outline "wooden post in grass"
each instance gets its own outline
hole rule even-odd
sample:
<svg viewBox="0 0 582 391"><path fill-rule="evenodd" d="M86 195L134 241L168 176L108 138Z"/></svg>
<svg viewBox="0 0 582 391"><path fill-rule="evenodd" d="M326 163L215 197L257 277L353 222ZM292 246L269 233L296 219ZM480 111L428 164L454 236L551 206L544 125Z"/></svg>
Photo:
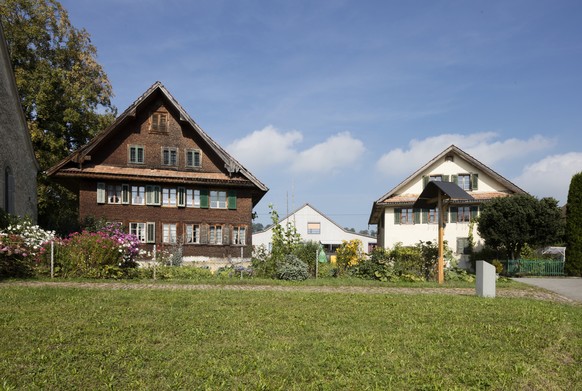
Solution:
<svg viewBox="0 0 582 391"><path fill-rule="evenodd" d="M439 217L438 218L438 264L437 268L438 276L438 283L443 285L444 281L444 210L442 196L442 194L439 190L438 195L437 205Z"/></svg>
<svg viewBox="0 0 582 391"><path fill-rule="evenodd" d="M54 241L55 240L51 241L51 245L50 270L51 279L55 278L54 277Z"/></svg>
<svg viewBox="0 0 582 391"><path fill-rule="evenodd" d="M465 201L471 201L475 199L462 189L455 183L449 182L429 181L413 205L413 208L436 208L438 215L438 256L437 275L439 284L444 284L444 242L445 214L448 207L452 200Z"/></svg>

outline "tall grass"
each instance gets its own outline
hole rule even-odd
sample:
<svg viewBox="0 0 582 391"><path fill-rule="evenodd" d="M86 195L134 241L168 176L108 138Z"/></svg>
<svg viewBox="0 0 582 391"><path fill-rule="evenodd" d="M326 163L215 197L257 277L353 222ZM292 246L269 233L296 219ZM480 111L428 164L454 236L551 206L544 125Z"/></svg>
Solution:
<svg viewBox="0 0 582 391"><path fill-rule="evenodd" d="M0 284L0 389L149 389L153 390L198 389L358 389L447 389L571 389L573 384L582 384L582 307L522 299L486 299L465 296L421 295L380 295L261 291L103 290L45 287L20 287Z"/></svg>

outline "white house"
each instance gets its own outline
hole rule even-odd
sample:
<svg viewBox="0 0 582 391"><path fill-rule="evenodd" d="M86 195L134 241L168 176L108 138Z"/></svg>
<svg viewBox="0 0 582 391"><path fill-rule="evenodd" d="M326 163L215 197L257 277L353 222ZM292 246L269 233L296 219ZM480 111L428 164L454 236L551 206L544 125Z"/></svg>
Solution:
<svg viewBox="0 0 582 391"><path fill-rule="evenodd" d="M286 227L288 222L294 226L304 241L308 241L321 242L327 253L334 253L344 240L349 241L355 239L362 241L363 251L367 253L376 245L376 238L366 235L359 234L347 231L307 203L280 221L281 227ZM255 247L263 245L270 251L272 243L272 227L252 235L252 242Z"/></svg>
<svg viewBox="0 0 582 391"><path fill-rule="evenodd" d="M445 217L446 228L444 237L460 262L461 267L469 267L469 257L466 253L471 229L476 250L482 249L483 241L478 234L476 225L470 221L478 215L481 204L490 199L518 194L526 194L523 190L456 146L452 145L446 149L387 193L374 202L368 224L377 224L377 245L388 248L399 242L405 245L413 245L421 241L438 241L438 217L436 209L413 209L413 205L429 181L446 181L455 183L473 197L473 201L452 201Z"/></svg>

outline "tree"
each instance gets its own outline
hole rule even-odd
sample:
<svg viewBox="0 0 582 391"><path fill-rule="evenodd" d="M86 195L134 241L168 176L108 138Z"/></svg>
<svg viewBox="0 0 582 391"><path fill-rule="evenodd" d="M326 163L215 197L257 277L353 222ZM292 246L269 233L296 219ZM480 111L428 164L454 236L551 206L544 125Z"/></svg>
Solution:
<svg viewBox="0 0 582 391"><path fill-rule="evenodd" d="M575 276L582 276L582 171L573 176L571 180L568 194L566 212L566 255L565 270L567 274Z"/></svg>
<svg viewBox="0 0 582 391"><path fill-rule="evenodd" d="M254 233L263 231L265 229L263 224L261 223L253 223L252 226L252 232Z"/></svg>
<svg viewBox="0 0 582 391"><path fill-rule="evenodd" d="M96 60L96 48L91 44L89 35L85 29L77 29L71 25L66 11L57 0L5 0L0 3L0 14L11 58L21 102L28 124L36 156L42 171L47 169L90 140L98 130L105 128L114 120L116 109L111 103L112 87L102 67ZM39 221L43 226L62 231L76 220L77 201L74 195L62 187L49 182L41 172L39 179Z"/></svg>
<svg viewBox="0 0 582 391"><path fill-rule="evenodd" d="M253 262L253 267L259 275L270 277L276 277L276 272L280 265L284 262L286 257L294 254L301 245L301 237L292 223L289 220L284 228L279 221L278 212L274 209L273 205L269 205L272 224L272 244L270 253L268 255L264 250L260 256L254 257Z"/></svg>
<svg viewBox="0 0 582 391"><path fill-rule="evenodd" d="M494 249L505 248L512 260L519 256L523 247L526 243L532 246L542 246L556 243L560 241L563 235L563 220L556 200L552 198L544 198L539 200L532 196L527 194L493 199L484 204L478 220L478 232L485 241L486 245Z"/></svg>

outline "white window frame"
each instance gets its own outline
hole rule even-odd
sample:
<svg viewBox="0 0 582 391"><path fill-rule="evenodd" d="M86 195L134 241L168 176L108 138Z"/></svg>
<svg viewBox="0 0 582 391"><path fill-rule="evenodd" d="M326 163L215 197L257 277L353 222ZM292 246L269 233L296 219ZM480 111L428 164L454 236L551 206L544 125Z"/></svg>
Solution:
<svg viewBox="0 0 582 391"><path fill-rule="evenodd" d="M162 206L169 207L177 207L177 189L175 188L162 188Z"/></svg>
<svg viewBox="0 0 582 391"><path fill-rule="evenodd" d="M160 186L156 185L147 185L146 188L145 198L146 200L146 205L161 205L161 190Z"/></svg>
<svg viewBox="0 0 582 391"><path fill-rule="evenodd" d="M466 191L471 190L472 186L471 175L469 174L459 174L457 177L457 185L462 189Z"/></svg>
<svg viewBox="0 0 582 391"><path fill-rule="evenodd" d="M199 244L201 243L200 238L200 232L201 234L200 225L198 224L185 224L185 228L184 233L185 237L184 240L184 244Z"/></svg>
<svg viewBox="0 0 582 391"><path fill-rule="evenodd" d="M307 225L307 234L321 234L321 223L319 222L308 222Z"/></svg>
<svg viewBox="0 0 582 391"><path fill-rule="evenodd" d="M120 185L107 185L107 203L110 204L121 204L122 202L122 185L118 184Z"/></svg>
<svg viewBox="0 0 582 391"><path fill-rule="evenodd" d="M400 224L405 225L411 225L415 223L414 220L414 209L412 208L402 208L400 214L401 212L400 219Z"/></svg>
<svg viewBox="0 0 582 391"><path fill-rule="evenodd" d="M224 244L223 243L223 226L221 225L210 225L208 231L208 240L209 244L220 245Z"/></svg>
<svg viewBox="0 0 582 391"><path fill-rule="evenodd" d="M194 189L186 189L186 207L200 208L200 190Z"/></svg>
<svg viewBox="0 0 582 391"><path fill-rule="evenodd" d="M141 186L133 185L131 187L131 204L134 205L145 205L145 186Z"/></svg>
<svg viewBox="0 0 582 391"><path fill-rule="evenodd" d="M232 230L232 244L235 245L242 245L242 246L246 245L246 226L234 226Z"/></svg>
<svg viewBox="0 0 582 391"><path fill-rule="evenodd" d="M146 223L140 222L130 222L129 225L129 230L130 234L135 235L141 243L146 243L147 232L146 227Z"/></svg>
<svg viewBox="0 0 582 391"><path fill-rule="evenodd" d="M212 190L209 192L210 202L210 208L215 209L226 209L227 207L227 192L225 191Z"/></svg>
<svg viewBox="0 0 582 391"><path fill-rule="evenodd" d="M177 243L177 224L173 223L163 223L162 226L162 242L168 244L173 244Z"/></svg>
<svg viewBox="0 0 582 391"><path fill-rule="evenodd" d="M459 206L457 209L457 222L460 223L469 223L471 219L471 210L470 206Z"/></svg>
<svg viewBox="0 0 582 391"><path fill-rule="evenodd" d="M428 209L427 214L427 223L430 224L438 224L439 215L439 211L438 208L433 208L435 209Z"/></svg>

